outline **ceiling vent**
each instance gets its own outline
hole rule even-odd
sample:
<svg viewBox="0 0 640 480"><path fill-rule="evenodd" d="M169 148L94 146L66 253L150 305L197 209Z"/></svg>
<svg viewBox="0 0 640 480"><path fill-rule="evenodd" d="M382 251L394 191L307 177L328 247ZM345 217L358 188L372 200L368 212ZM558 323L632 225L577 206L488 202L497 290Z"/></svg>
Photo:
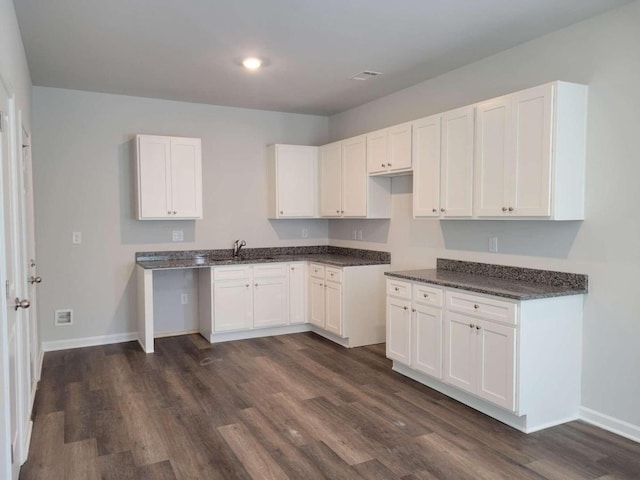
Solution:
<svg viewBox="0 0 640 480"><path fill-rule="evenodd" d="M365 81L383 74L381 72L371 71L363 71L349 78L349 79L354 80Z"/></svg>

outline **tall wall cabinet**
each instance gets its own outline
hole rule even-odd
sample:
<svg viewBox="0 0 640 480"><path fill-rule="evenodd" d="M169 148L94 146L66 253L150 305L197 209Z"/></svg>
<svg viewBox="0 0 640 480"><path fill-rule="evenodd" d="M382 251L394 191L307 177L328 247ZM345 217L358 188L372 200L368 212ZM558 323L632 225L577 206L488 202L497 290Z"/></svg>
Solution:
<svg viewBox="0 0 640 480"><path fill-rule="evenodd" d="M136 140L137 220L196 219L202 219L202 175L201 140L197 138L189 138L147 135L137 135Z"/></svg>

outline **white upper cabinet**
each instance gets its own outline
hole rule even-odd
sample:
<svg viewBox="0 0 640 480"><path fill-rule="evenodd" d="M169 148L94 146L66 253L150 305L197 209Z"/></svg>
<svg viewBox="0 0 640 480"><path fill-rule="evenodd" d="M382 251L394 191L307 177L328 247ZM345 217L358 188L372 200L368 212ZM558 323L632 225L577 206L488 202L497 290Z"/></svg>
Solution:
<svg viewBox="0 0 640 480"><path fill-rule="evenodd" d="M413 154L413 217L438 217L440 213L440 167L441 145L441 115L436 115L415 121L413 125L413 140L412 144Z"/></svg>
<svg viewBox="0 0 640 480"><path fill-rule="evenodd" d="M370 133L366 135L367 149L367 170L368 174L386 174L397 175L405 173L411 173L412 163L412 122L405 123Z"/></svg>
<svg viewBox="0 0 640 480"><path fill-rule="evenodd" d="M390 178L369 178L367 174L367 159L366 136L362 135L320 147L319 161L320 183L320 217L326 217L347 218L351 217L362 218L389 218L391 205Z"/></svg>
<svg viewBox="0 0 640 480"><path fill-rule="evenodd" d="M342 207L341 212L344 217L367 217L367 186L368 182L366 156L366 140L364 135L342 141L342 176L343 180L342 197Z"/></svg>
<svg viewBox="0 0 640 480"><path fill-rule="evenodd" d="M283 145L279 144L268 146L268 165L270 192L269 197L269 218L312 218L317 216L317 164L318 148L310 146L290 145Z"/></svg>
<svg viewBox="0 0 640 480"><path fill-rule="evenodd" d="M367 170L368 174L386 173L387 169L387 129L376 131L366 135L367 153Z"/></svg>
<svg viewBox="0 0 640 480"><path fill-rule="evenodd" d="M584 194L587 86L561 82L554 82L481 103L477 107L476 163L475 174L475 216L480 217L514 217L559 220L584 220Z"/></svg>
<svg viewBox="0 0 640 480"><path fill-rule="evenodd" d="M505 206L509 203L507 187L508 175L506 166L510 155L508 130L511 119L511 96L504 96L479 104L476 109L476 146L475 169L475 214L479 216L499 216L508 210Z"/></svg>
<svg viewBox="0 0 640 480"><path fill-rule="evenodd" d="M475 106L462 108L442 114L442 124L440 194L440 213L442 218L459 217L471 217L473 201L472 191L473 187L474 130L474 120Z"/></svg>
<svg viewBox="0 0 640 480"><path fill-rule="evenodd" d="M201 143L200 139L149 135L136 135L137 190L137 218L141 220L166 219L202 219L202 176Z"/></svg>
<svg viewBox="0 0 640 480"><path fill-rule="evenodd" d="M342 142L337 142L320 147L320 215L323 217L340 217L342 213Z"/></svg>

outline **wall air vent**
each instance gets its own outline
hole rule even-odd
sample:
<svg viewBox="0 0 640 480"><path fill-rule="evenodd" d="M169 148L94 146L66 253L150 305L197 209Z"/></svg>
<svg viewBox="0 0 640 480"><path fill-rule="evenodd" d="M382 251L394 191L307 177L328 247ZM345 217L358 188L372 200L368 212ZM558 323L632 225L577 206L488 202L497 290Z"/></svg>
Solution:
<svg viewBox="0 0 640 480"><path fill-rule="evenodd" d="M73 324L73 309L64 309L62 310L55 310L55 326L65 326Z"/></svg>
<svg viewBox="0 0 640 480"><path fill-rule="evenodd" d="M354 80L364 81L383 74L381 72L371 71L363 71L349 78L349 79Z"/></svg>

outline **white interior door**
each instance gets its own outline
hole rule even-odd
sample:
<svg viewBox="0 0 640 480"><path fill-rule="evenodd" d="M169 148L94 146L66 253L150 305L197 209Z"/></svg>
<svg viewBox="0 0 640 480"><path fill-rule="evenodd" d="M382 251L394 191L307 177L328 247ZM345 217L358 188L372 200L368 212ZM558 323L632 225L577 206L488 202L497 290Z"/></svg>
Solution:
<svg viewBox="0 0 640 480"><path fill-rule="evenodd" d="M2 82L0 82L0 146L2 186L0 236L0 262L2 266L0 282L4 288L1 305L2 317L0 324L0 424L0 468L5 469L0 473L3 478L17 479L21 462L26 458L26 441L30 410L26 405L29 380L22 363L24 353L28 351L22 326L24 321L23 310L30 305L24 296L27 292L25 277L26 267L22 261L21 245L23 245L24 219L21 214L21 197L20 178L16 152L15 117L13 102Z"/></svg>
<svg viewBox="0 0 640 480"><path fill-rule="evenodd" d="M28 295L32 306L24 312L27 316L25 324L29 330L27 335L29 350L28 362L30 379L29 393L30 409L33 404L37 383L40 378L40 353L37 310L37 289L42 280L37 273L36 251L35 244L35 224L31 146L31 139L29 134L23 126L22 133L22 181L23 189L25 226L26 231L24 237L26 245L23 250L25 254L23 260L28 267L27 278L29 282Z"/></svg>

